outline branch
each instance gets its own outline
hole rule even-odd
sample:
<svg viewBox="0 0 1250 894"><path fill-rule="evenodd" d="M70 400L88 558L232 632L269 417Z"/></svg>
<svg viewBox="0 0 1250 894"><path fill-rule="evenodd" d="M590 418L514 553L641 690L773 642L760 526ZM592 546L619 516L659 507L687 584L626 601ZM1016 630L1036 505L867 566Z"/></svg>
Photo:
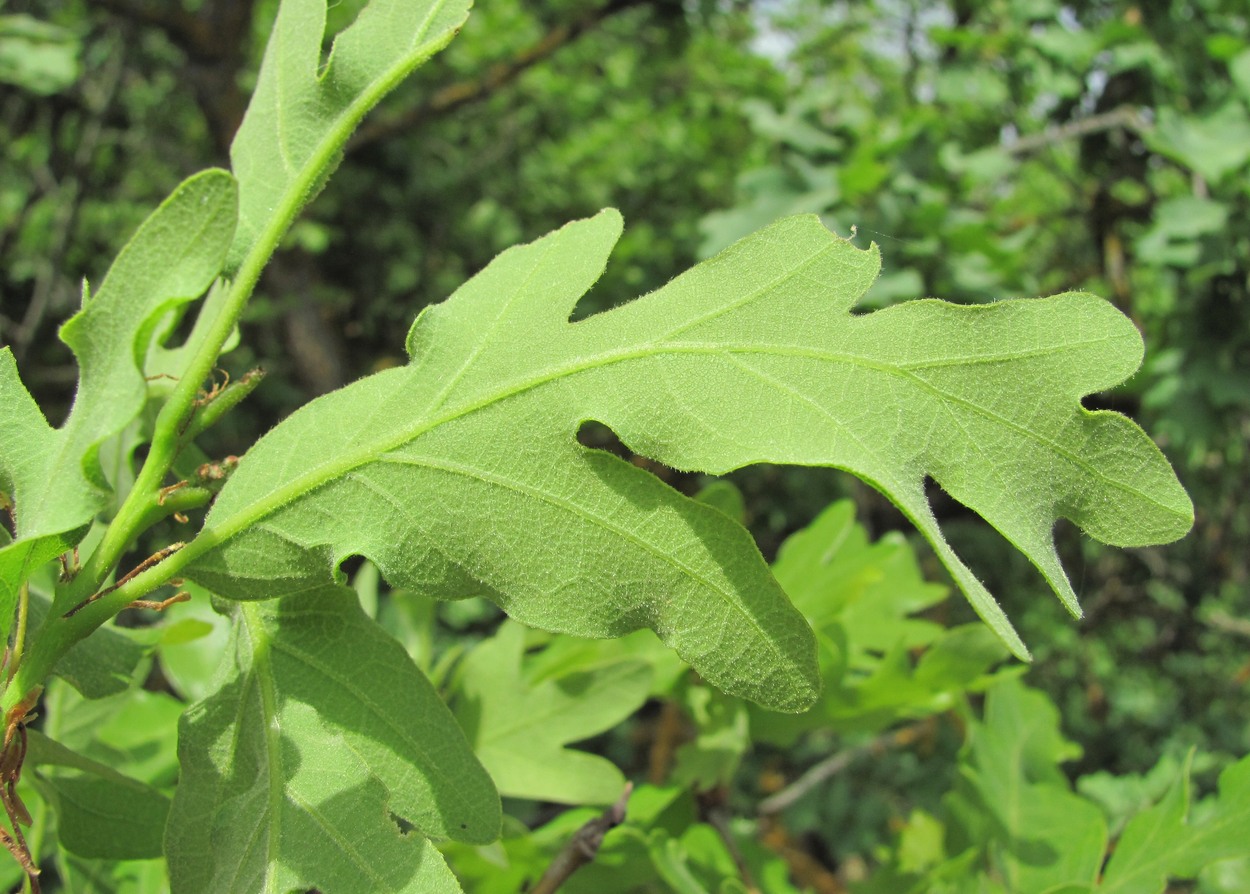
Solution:
<svg viewBox="0 0 1250 894"><path fill-rule="evenodd" d="M593 861L608 831L622 823L625 818L627 803L633 787L631 783L627 783L621 797L601 815L585 823L574 835L554 859L530 894L554 894L564 882L583 866Z"/></svg>
<svg viewBox="0 0 1250 894"><path fill-rule="evenodd" d="M423 102L391 117L377 117L364 124L346 147L349 152L409 131L426 118L447 113L465 105L484 99L502 87L518 78L521 74L613 16L632 8L647 5L651 0L613 0L572 23L556 26L536 42L509 59L490 66L482 76L449 85L435 92Z"/></svg>
<svg viewBox="0 0 1250 894"><path fill-rule="evenodd" d="M836 753L814 765L791 784L760 802L758 812L762 815L776 814L786 809L824 781L841 772L858 759L869 754L879 754L887 749L911 744L931 726L931 718L891 731L862 744Z"/></svg>
<svg viewBox="0 0 1250 894"><path fill-rule="evenodd" d="M1124 105L1107 112L1070 122L1061 126L1049 127L1043 132L1019 139L1003 147L1009 155L1023 155L1059 142L1086 136L1090 134L1120 128L1138 133L1149 131L1150 125L1137 107Z"/></svg>

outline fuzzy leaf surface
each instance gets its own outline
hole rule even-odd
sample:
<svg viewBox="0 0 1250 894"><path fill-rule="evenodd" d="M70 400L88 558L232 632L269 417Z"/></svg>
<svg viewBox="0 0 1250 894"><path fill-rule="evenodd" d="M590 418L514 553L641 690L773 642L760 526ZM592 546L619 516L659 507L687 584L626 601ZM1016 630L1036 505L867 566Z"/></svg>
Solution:
<svg viewBox="0 0 1250 894"><path fill-rule="evenodd" d="M800 711L813 701L818 673L811 631L768 572L746 531L718 511L687 499L630 464L577 444L574 433L586 419L608 424L633 451L679 469L723 473L756 461L831 466L850 470L888 494L921 529L983 618L1020 654L1027 653L1000 608L942 537L923 490L926 474L986 518L1034 561L1071 608L1076 600L1053 547L1052 526L1062 515L1103 541L1124 545L1171 541L1189 528L1193 509L1165 459L1141 429L1120 414L1083 410L1080 397L1120 382L1137 368L1143 347L1134 325L1105 301L1084 294L965 307L927 299L856 317L849 312L879 271L879 255L834 236L813 216L786 219L760 231L639 300L571 324L571 308L598 278L622 228L619 214L610 210L503 253L445 302L422 312L408 336L411 364L368 377L306 406L259 441L224 489L186 558L188 574L222 595L245 600L295 592L329 581L339 560L357 552L371 558L392 584L447 598L486 594L518 620L546 629L602 638L650 626L710 682L771 708Z"/></svg>
<svg viewBox="0 0 1250 894"><path fill-rule="evenodd" d="M312 888L346 893L459 892L453 877L426 836L485 843L497 837L501 819L499 797L444 704L401 647L364 615L352 591L331 587L290 600L238 607L230 651L232 658L215 693L188 709L179 726L180 779L165 836L173 891L282 892Z"/></svg>
<svg viewBox="0 0 1250 894"><path fill-rule="evenodd" d="M467 16L471 0L374 0L358 13L355 22L336 37L329 59L322 68L322 49L327 7L325 0L286 0L281 5L269 39L255 92L231 148L232 167L238 179L240 194L239 227L226 267L236 270L278 213L289 208L289 218L313 197L331 173L348 137L369 109L417 67L450 42Z"/></svg>
<svg viewBox="0 0 1250 894"><path fill-rule="evenodd" d="M73 532L82 530L109 501L108 487L96 457L101 442L121 432L141 411L148 392L143 370L153 328L174 307L200 296L216 277L233 236L236 212L234 179L224 170L207 170L185 180L139 228L114 262L98 291L85 299L85 307L61 327L61 339L74 351L80 371L78 388L70 415L60 429L51 428L19 380L11 351L0 349L0 415L6 422L0 429L0 483L15 505L17 538L0 551L0 632L7 633L17 589L33 570L75 543Z"/></svg>
<svg viewBox="0 0 1250 894"><path fill-rule="evenodd" d="M476 752L503 795L569 804L611 803L620 796L626 778L610 761L596 755L565 748L565 744L585 739L618 725L642 706L652 684L650 668L641 661L628 660L535 683L522 675L522 660L525 649L525 628L509 622L491 639L475 647L465 659L456 704L456 714Z"/></svg>

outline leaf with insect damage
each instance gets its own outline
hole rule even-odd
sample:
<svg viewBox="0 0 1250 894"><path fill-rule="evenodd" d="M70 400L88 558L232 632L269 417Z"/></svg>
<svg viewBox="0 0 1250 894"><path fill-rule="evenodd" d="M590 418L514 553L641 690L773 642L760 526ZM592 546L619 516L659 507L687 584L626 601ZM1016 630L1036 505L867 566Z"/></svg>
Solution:
<svg viewBox="0 0 1250 894"><path fill-rule="evenodd" d="M642 299L571 324L574 303L597 279L622 227L619 214L607 211L501 255L444 303L424 310L408 334L410 365L376 374L309 404L267 434L241 462L184 558L188 575L230 599L255 599L298 593L334 579L336 565L353 553L370 557L392 584L447 598L487 595L517 620L550 630L604 638L650 626L711 683L772 708L800 711L815 699L818 675L812 631L776 584L745 530L718 511L684 497L639 468L576 443L575 432L588 419L609 425L633 451L678 469L720 473L760 461L848 469L889 495L922 531L979 613L1020 656L1027 652L999 606L944 539L924 493L927 476L986 518L1034 562L1073 611L1077 602L1055 552L1051 528L1063 516L1102 541L1129 546L1173 540L1191 526L1192 506L1163 456L1140 428L1118 413L1085 411L1080 397L1123 380L1139 364L1143 344L1133 324L1106 302L1084 293L967 307L926 299L855 317L850 310L878 273L879 257L833 235L813 216L785 219L749 237Z"/></svg>

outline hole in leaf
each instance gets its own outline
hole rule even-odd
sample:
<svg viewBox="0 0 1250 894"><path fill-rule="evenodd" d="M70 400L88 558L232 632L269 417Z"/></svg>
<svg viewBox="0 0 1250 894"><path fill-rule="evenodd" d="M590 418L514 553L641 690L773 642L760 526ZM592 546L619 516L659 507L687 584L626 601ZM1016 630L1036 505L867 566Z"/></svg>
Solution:
<svg viewBox="0 0 1250 894"><path fill-rule="evenodd" d="M416 826L412 823L397 814L390 812L389 815L390 820L395 824L402 836L407 836L416 830ZM461 824L461 829L467 828L465 824Z"/></svg>
<svg viewBox="0 0 1250 894"><path fill-rule="evenodd" d="M344 574L347 580L353 580L364 564L366 560L364 556L358 554L354 554L343 558L338 565L338 570Z"/></svg>
<svg viewBox="0 0 1250 894"><path fill-rule="evenodd" d="M697 493L705 481L704 476L697 473L680 472L640 454L635 453L628 448L611 428L595 420L587 420L578 428L577 439L582 446L610 453L637 467L645 470L675 489L688 496Z"/></svg>

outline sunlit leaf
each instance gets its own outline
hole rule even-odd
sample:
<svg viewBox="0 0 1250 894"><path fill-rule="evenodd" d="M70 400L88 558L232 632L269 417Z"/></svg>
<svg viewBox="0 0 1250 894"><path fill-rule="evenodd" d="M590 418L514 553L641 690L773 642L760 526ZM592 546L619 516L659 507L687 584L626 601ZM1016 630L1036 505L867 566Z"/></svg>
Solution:
<svg viewBox="0 0 1250 894"><path fill-rule="evenodd" d="M7 633L18 588L32 571L76 542L76 536L109 501L108 485L96 458L100 443L122 431L141 410L148 392L143 369L153 327L173 308L201 295L217 275L235 227L236 199L233 177L221 170L207 170L188 179L145 221L116 259L99 289L85 300L85 307L61 328L61 339L74 351L80 370L79 386L69 417L61 428L52 430L19 380L11 351L0 348L0 450L0 484L15 505L17 539L0 551L0 630Z"/></svg>
<svg viewBox="0 0 1250 894"><path fill-rule="evenodd" d="M640 469L574 441L581 421L595 419L612 427L632 450L675 467L719 473L762 460L848 468L888 494L919 527L980 614L1021 655L1025 650L1000 608L942 537L924 492L926 475L988 519L1034 562L1073 611L1077 601L1054 550L1055 518L1068 517L1098 539L1126 546L1174 539L1189 529L1193 509L1165 459L1141 429L1117 413L1082 409L1080 396L1120 381L1137 367L1143 346L1135 327L1107 302L1081 293L964 308L928 299L856 317L847 313L879 270L877 252L858 250L809 216L780 221L634 303L569 324L571 307L598 277L622 226L618 214L608 211L503 254L445 303L423 311L408 336L412 364L369 377L304 407L258 443L223 490L189 556L189 574L225 597L251 599L299 592L332 579L333 566L350 554L366 554L393 584L444 597L488 595L516 618L544 629L611 637L648 625L712 683L776 709L800 710L814 698L816 671L810 629L773 581L745 531L719 512L681 496Z"/></svg>

